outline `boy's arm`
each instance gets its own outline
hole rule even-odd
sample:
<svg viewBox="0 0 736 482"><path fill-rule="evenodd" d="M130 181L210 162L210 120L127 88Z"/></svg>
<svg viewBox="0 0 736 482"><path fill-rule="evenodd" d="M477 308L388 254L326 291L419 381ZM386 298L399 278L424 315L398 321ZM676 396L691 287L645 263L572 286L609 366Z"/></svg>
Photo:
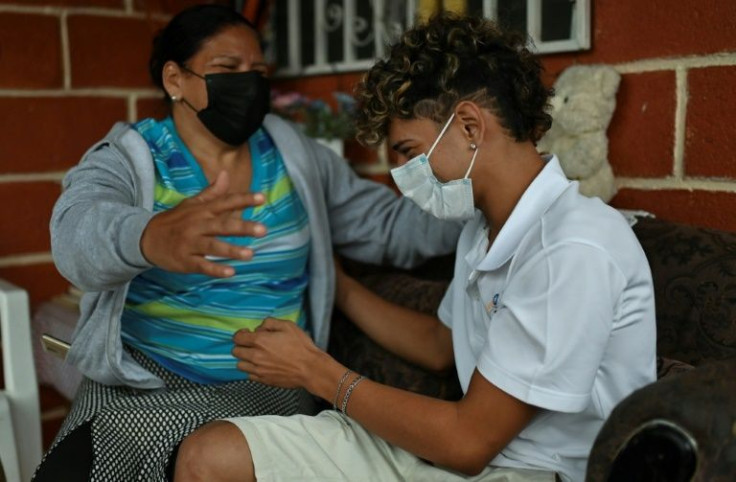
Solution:
<svg viewBox="0 0 736 482"><path fill-rule="evenodd" d="M389 351L415 364L434 371L441 371L452 367L454 363L451 331L439 321L437 317L411 310L387 301L378 296L344 273L336 263L336 306L371 339Z"/></svg>
<svg viewBox="0 0 736 482"><path fill-rule="evenodd" d="M444 401L364 380L351 391L346 409L350 416L370 431L391 443L435 464L468 474L478 474L530 422L537 409L512 397L494 386L476 371L471 380L466 396L458 402ZM239 360L238 367L248 372L252 380L272 385L291 388L302 387L329 402L341 406L349 387L356 375L348 376L338 395L337 388L346 368L326 353L318 349L307 335L294 324L286 321L268 319L254 332L243 330L234 335L237 346L232 352Z"/></svg>
<svg viewBox="0 0 736 482"><path fill-rule="evenodd" d="M391 443L437 465L471 475L481 472L526 426L536 414L537 409L511 396L494 386L476 370L471 379L468 391L464 398L457 402L444 401L404 391L366 380L362 381L350 396L347 410L350 416L370 431ZM330 388L326 384L323 389L327 394Z"/></svg>

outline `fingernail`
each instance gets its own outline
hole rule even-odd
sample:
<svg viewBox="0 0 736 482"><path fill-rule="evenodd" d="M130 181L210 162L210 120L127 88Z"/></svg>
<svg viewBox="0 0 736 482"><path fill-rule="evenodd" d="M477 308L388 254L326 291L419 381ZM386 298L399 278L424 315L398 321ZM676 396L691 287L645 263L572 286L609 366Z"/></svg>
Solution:
<svg viewBox="0 0 736 482"><path fill-rule="evenodd" d="M260 193L256 193L255 195L254 193L254 201L258 203L262 203L265 201L265 197L264 195Z"/></svg>
<svg viewBox="0 0 736 482"><path fill-rule="evenodd" d="M259 224L254 227L254 230L255 234L259 235L263 235L266 234L266 230L265 226Z"/></svg>

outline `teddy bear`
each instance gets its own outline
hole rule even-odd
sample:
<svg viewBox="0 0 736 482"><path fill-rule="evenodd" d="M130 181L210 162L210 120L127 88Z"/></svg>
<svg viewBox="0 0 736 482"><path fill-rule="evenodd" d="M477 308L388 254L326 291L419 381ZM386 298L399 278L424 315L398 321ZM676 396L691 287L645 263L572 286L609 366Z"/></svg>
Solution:
<svg viewBox="0 0 736 482"><path fill-rule="evenodd" d="M550 129L537 144L538 151L556 154L566 175L570 179L579 181L580 192L587 196L597 196L607 203L616 193L613 171L608 161L608 142L606 131L612 117L616 103L616 95L620 81L620 74L611 67L603 65L578 65L567 68L554 83L555 95L550 102L553 121Z"/></svg>

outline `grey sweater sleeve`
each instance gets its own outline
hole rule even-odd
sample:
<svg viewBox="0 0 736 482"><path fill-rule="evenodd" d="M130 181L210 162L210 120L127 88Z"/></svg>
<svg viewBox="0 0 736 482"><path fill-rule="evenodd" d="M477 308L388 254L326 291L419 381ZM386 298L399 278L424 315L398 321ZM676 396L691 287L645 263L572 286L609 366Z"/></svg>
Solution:
<svg viewBox="0 0 736 482"><path fill-rule="evenodd" d="M341 254L356 260L373 263L387 263L404 268L414 267L427 258L453 252L462 227L461 223L439 220L419 209L411 200L396 195L388 186L357 176L345 160L330 152L320 154L321 161L319 165L323 180L333 243Z"/></svg>
<svg viewBox="0 0 736 482"><path fill-rule="evenodd" d="M78 166L69 171L63 181L63 192L54 207L50 224L52 253L55 263L61 274L76 286L85 291L100 291L114 289L129 281L142 271L151 267L141 253L139 243L143 231L153 213L142 207L137 207L136 175L123 153L111 142L103 141L90 149Z"/></svg>

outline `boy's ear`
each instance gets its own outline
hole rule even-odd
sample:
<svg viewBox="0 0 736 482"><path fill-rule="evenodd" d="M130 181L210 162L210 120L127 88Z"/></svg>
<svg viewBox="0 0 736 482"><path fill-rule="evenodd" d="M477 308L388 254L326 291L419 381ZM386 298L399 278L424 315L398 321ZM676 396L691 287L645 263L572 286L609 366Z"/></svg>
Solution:
<svg viewBox="0 0 736 482"><path fill-rule="evenodd" d="M463 131L468 141L477 145L481 145L486 126L482 110L478 105L473 102L467 101L461 101L456 108L456 116L461 123Z"/></svg>
<svg viewBox="0 0 736 482"><path fill-rule="evenodd" d="M182 73L181 69L177 63L173 61L167 61L164 66L162 72L162 80L163 86L168 96L170 97L174 96L181 97L180 84Z"/></svg>

